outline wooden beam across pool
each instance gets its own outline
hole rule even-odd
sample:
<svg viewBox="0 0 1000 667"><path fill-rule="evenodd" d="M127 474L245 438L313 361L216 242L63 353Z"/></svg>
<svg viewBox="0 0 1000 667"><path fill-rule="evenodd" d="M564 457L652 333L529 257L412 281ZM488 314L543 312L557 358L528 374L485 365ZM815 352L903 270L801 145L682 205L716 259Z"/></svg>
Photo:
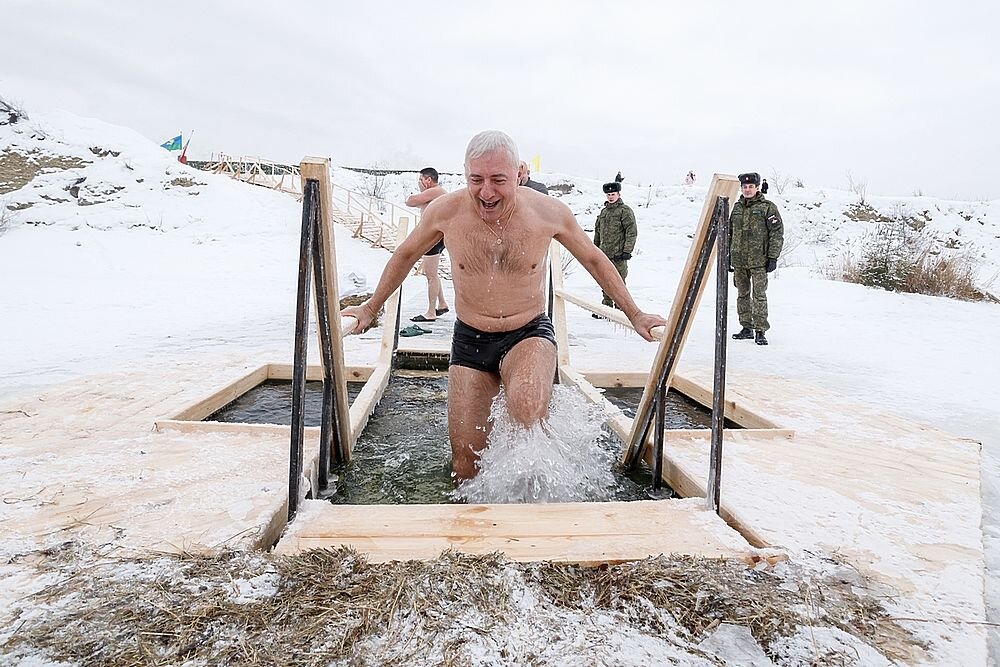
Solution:
<svg viewBox="0 0 1000 667"><path fill-rule="evenodd" d="M276 554L291 554L318 548L353 547L374 563L401 560L431 560L449 549L471 554L501 552L513 561L552 561L594 565L632 561L662 554L676 554L732 558L754 563L769 553L756 550L698 499L630 502L478 505L449 504L435 505L336 505L323 501L306 501L276 547Z"/></svg>

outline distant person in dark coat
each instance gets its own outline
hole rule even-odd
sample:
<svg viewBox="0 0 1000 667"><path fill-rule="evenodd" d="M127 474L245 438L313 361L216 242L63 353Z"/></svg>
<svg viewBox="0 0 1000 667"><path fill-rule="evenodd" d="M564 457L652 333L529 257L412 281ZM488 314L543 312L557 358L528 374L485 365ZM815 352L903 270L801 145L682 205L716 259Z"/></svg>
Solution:
<svg viewBox="0 0 1000 667"><path fill-rule="evenodd" d="M685 176L684 185L692 185L695 183L696 177L695 173L693 171L689 171Z"/></svg>
<svg viewBox="0 0 1000 667"><path fill-rule="evenodd" d="M760 187L760 191L761 193L766 195L768 192L769 187L768 183L766 179L763 179L762 183Z"/></svg>
<svg viewBox="0 0 1000 667"><path fill-rule="evenodd" d="M595 223L594 243L610 260L624 282L628 273L628 262L636 245L637 233L636 219L631 208L621 200L621 182L610 182L602 186L607 199ZM602 291L602 301L604 305L620 308L607 293Z"/></svg>
<svg viewBox="0 0 1000 667"><path fill-rule="evenodd" d="M620 184L621 183L625 180L621 173L620 169L616 175L616 176L614 180L615 182Z"/></svg>
<svg viewBox="0 0 1000 667"><path fill-rule="evenodd" d="M732 209L729 221L729 268L734 274L734 284L737 289L737 309L741 330L733 335L733 340L754 339L757 345L768 345L765 333L769 328L767 299L768 273L774 271L783 246L783 224L781 216L775 204L767 199L758 191L760 176L756 173L744 173L739 175L742 194Z"/></svg>
<svg viewBox="0 0 1000 667"><path fill-rule="evenodd" d="M521 161L519 165L518 178L520 187L521 186L529 187L544 194L548 195L548 189L545 185L530 178L530 169L528 165L525 161Z"/></svg>

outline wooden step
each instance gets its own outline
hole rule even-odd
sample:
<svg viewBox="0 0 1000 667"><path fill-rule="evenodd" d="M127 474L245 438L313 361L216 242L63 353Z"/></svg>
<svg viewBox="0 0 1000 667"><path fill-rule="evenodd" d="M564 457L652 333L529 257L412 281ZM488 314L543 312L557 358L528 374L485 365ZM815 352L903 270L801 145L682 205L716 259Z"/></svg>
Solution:
<svg viewBox="0 0 1000 667"><path fill-rule="evenodd" d="M373 563L397 560L430 560L449 549L471 554L484 554L500 551L514 561L556 561L593 565L637 560L662 554L676 554L733 558L755 563L760 554L710 510L705 510L702 499L679 499L660 501L588 503L481 505L446 504L436 505L336 505L323 501L306 500L275 549L278 554L289 554L317 548L354 547Z"/></svg>

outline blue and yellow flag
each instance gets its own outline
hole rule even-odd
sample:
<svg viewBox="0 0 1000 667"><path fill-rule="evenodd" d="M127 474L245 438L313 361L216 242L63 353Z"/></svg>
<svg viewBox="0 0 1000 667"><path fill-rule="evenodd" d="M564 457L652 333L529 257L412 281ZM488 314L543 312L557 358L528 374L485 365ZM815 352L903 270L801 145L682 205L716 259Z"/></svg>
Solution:
<svg viewBox="0 0 1000 667"><path fill-rule="evenodd" d="M160 145L168 151L181 150L182 148L182 135L177 135L172 139Z"/></svg>

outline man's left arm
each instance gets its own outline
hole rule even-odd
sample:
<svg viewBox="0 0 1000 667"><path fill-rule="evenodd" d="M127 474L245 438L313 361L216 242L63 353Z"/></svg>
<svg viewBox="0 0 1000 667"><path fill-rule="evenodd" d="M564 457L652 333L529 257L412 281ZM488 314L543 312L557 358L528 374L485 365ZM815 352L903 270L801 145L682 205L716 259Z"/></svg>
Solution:
<svg viewBox="0 0 1000 667"><path fill-rule="evenodd" d="M783 245L783 222L779 211L776 205L771 202L767 213L766 224L768 232L767 259L777 260L780 255Z"/></svg>
<svg viewBox="0 0 1000 667"><path fill-rule="evenodd" d="M627 206L623 212L622 225L624 233L623 254L626 255L623 259L630 259L635 247L637 238L637 226L635 216L631 208Z"/></svg>
<svg viewBox="0 0 1000 667"><path fill-rule="evenodd" d="M435 186L409 196L405 202L406 206L413 207L418 207L425 206L438 197L445 193L442 187Z"/></svg>
<svg viewBox="0 0 1000 667"><path fill-rule="evenodd" d="M600 286L622 310L640 336L648 341L654 340L649 330L656 326L665 326L666 322L663 317L643 312L638 308L627 289L620 275L606 255L590 240L567 207L560 221L559 232L553 237L571 253L597 282Z"/></svg>

